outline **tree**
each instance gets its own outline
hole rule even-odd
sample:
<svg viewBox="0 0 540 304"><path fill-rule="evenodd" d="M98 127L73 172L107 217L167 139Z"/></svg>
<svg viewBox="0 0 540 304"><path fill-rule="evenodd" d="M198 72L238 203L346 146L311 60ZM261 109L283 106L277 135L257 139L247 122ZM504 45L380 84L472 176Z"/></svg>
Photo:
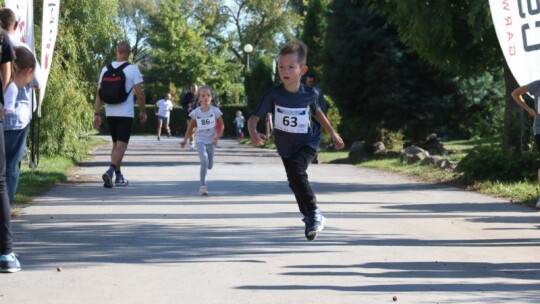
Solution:
<svg viewBox="0 0 540 304"><path fill-rule="evenodd" d="M308 47L308 55L307 62L309 69L319 75L322 73L322 57L327 24L326 19L327 7L326 0L313 0L309 2L306 16L304 20L304 24L302 34L302 40Z"/></svg>
<svg viewBox="0 0 540 304"><path fill-rule="evenodd" d="M228 5L224 6L224 11L228 17L229 23L233 29L227 34L236 42L230 45L230 49L240 62L245 62L243 50L243 46L248 43L252 45L256 51L263 53L276 54L280 43L298 36L294 31L301 19L294 7L288 7L289 1L285 0L234 0L232 5Z"/></svg>
<svg viewBox="0 0 540 304"><path fill-rule="evenodd" d="M248 72L248 76L246 78L246 94L248 97L248 107L252 107L256 105L265 92L272 87L273 83L272 76L272 58L268 56L259 56L257 60L254 63L252 69Z"/></svg>
<svg viewBox="0 0 540 304"><path fill-rule="evenodd" d="M43 103L41 123L41 131L39 135L42 153L53 155L74 156L82 152L84 142L93 128L92 124L93 116L92 104L99 73L105 61L112 58L114 42L120 31L114 21L117 15L116 0L64 0L61 4L58 33L46 94ZM41 30L42 2L36 2L35 25L36 41L41 41ZM40 46L39 42L36 47L39 59Z"/></svg>
<svg viewBox="0 0 540 304"><path fill-rule="evenodd" d="M408 46L431 64L441 69L457 75L473 75L479 71L504 69L506 94L505 103L504 134L503 147L505 151L512 151L518 154L522 153L522 146L520 133L522 112L512 99L509 93L517 87L517 83L505 64L492 23L488 1L460 0L444 0L436 1L414 0L407 1L395 0L380 1L374 0L367 0L371 8L386 17L389 23L396 27L402 41Z"/></svg>
<svg viewBox="0 0 540 304"><path fill-rule="evenodd" d="M161 96L169 87L170 82L179 88L192 83L201 83L211 68L207 63L208 57L205 41L200 35L206 31L195 20L189 21L188 17L191 13L191 7L186 1L178 0L163 0L158 3L155 14L149 18L149 29L148 42L151 47L147 62L147 68L144 73L146 77L145 82L149 83L149 96Z"/></svg>
<svg viewBox="0 0 540 304"><path fill-rule="evenodd" d="M399 40L394 28L385 25L385 21L382 17L370 12L364 3L353 4L348 0L335 0L331 6L325 46L326 52L324 63L328 68L324 70L322 85L340 108L344 123L341 127L342 135L348 140L380 140L381 130L403 131L409 139L424 139L430 132L457 137L466 137L473 131L467 123L479 113L484 113L487 106L492 99L487 98L474 104L459 94L460 84L455 78L434 69L405 47ZM481 95L480 84L476 93Z"/></svg>
<svg viewBox="0 0 540 304"><path fill-rule="evenodd" d="M135 63L142 61L146 58L149 46L146 40L148 33L147 34L148 21L150 17L154 12L154 6L151 1L141 0L120 0L118 3L118 17L122 30L122 38L131 42L133 61Z"/></svg>

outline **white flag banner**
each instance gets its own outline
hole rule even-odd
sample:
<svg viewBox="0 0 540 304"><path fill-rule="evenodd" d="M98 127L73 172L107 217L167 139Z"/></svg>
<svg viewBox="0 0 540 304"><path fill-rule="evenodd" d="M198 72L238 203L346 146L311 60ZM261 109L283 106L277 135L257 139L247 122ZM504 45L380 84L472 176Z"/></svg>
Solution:
<svg viewBox="0 0 540 304"><path fill-rule="evenodd" d="M33 0L5 0L6 7L11 9L15 14L17 22L18 20L17 34L17 38L29 46L33 52L35 52L34 33L34 23L33 4Z"/></svg>
<svg viewBox="0 0 540 304"><path fill-rule="evenodd" d="M497 36L505 58L510 69L520 86L526 85L532 81L540 79L540 48L540 1L536 0L489 0L490 8Z"/></svg>
<svg viewBox="0 0 540 304"><path fill-rule="evenodd" d="M46 90L47 82L50 71L55 43L57 35L59 18L60 0L44 0L43 7L42 39L41 50L41 62L42 74L41 79L42 83L41 85L38 112L38 116L41 117L41 108Z"/></svg>

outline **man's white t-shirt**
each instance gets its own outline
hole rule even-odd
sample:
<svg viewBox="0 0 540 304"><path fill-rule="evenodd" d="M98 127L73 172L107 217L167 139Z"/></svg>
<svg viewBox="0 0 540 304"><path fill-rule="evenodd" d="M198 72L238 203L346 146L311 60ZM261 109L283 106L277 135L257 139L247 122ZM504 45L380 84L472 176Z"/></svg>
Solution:
<svg viewBox="0 0 540 304"><path fill-rule="evenodd" d="M173 105L171 101L170 100L160 99L156 104L158 108L158 114L159 116L168 118L170 115L170 110L174 109L173 108Z"/></svg>
<svg viewBox="0 0 540 304"><path fill-rule="evenodd" d="M118 104L105 104L106 116L131 117L132 119L135 115L134 110L134 94L135 92L134 85L143 83L143 77L136 65L131 64L123 69L123 71L126 77L126 92L130 91L129 95L126 101ZM118 67L126 61L119 62L115 61L111 63L114 69ZM102 69L99 80L99 85L101 85L101 81L104 74L107 70L106 66Z"/></svg>

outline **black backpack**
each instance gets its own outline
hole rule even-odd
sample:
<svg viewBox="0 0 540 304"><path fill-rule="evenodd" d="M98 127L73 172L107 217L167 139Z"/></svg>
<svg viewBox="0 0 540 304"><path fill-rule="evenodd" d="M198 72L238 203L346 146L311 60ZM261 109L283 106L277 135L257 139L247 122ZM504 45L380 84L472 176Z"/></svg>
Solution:
<svg viewBox="0 0 540 304"><path fill-rule="evenodd" d="M107 71L103 75L99 91L99 96L101 100L108 104L117 104L126 101L130 93L133 88L126 92L125 88L126 78L125 74L122 70L130 64L129 62L125 62L117 68L113 68L112 64L107 64Z"/></svg>

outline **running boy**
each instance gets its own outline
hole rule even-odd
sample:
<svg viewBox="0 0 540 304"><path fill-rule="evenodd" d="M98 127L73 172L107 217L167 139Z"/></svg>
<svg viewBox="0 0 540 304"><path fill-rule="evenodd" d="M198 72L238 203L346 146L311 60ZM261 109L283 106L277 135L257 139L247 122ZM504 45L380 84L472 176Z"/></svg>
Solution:
<svg viewBox="0 0 540 304"><path fill-rule="evenodd" d="M319 106L319 102L322 98L314 88L301 84L301 77L309 70L306 65L307 47L301 42L289 42L280 50L278 60L279 74L282 84L274 87L267 91L253 111L247 125L253 146L261 146L266 136L257 133L257 123L261 117L265 117L268 112L274 111L274 134L277 150L282 159L286 172L289 185L295 196L305 224L305 235L308 240L314 240L319 232L324 228L325 218L321 213L316 203L316 198L311 188L306 171L309 165L316 155L321 137L320 128L314 128L313 119L319 122L324 129L329 133L334 142L337 149L342 149L344 145L343 141L339 135L332 127Z"/></svg>
<svg viewBox="0 0 540 304"><path fill-rule="evenodd" d="M209 86L203 86L197 90L196 99L201 105L189 113L191 118L183 140L180 144L183 149L187 142L195 130L195 143L201 163L200 172L200 179L201 185L199 191L199 195L208 195L206 175L208 171L213 168L214 148L220 138L223 134L224 128L224 122L222 116L222 112L216 107L212 105L212 101L214 94ZM221 126L218 133L216 130L217 123Z"/></svg>

